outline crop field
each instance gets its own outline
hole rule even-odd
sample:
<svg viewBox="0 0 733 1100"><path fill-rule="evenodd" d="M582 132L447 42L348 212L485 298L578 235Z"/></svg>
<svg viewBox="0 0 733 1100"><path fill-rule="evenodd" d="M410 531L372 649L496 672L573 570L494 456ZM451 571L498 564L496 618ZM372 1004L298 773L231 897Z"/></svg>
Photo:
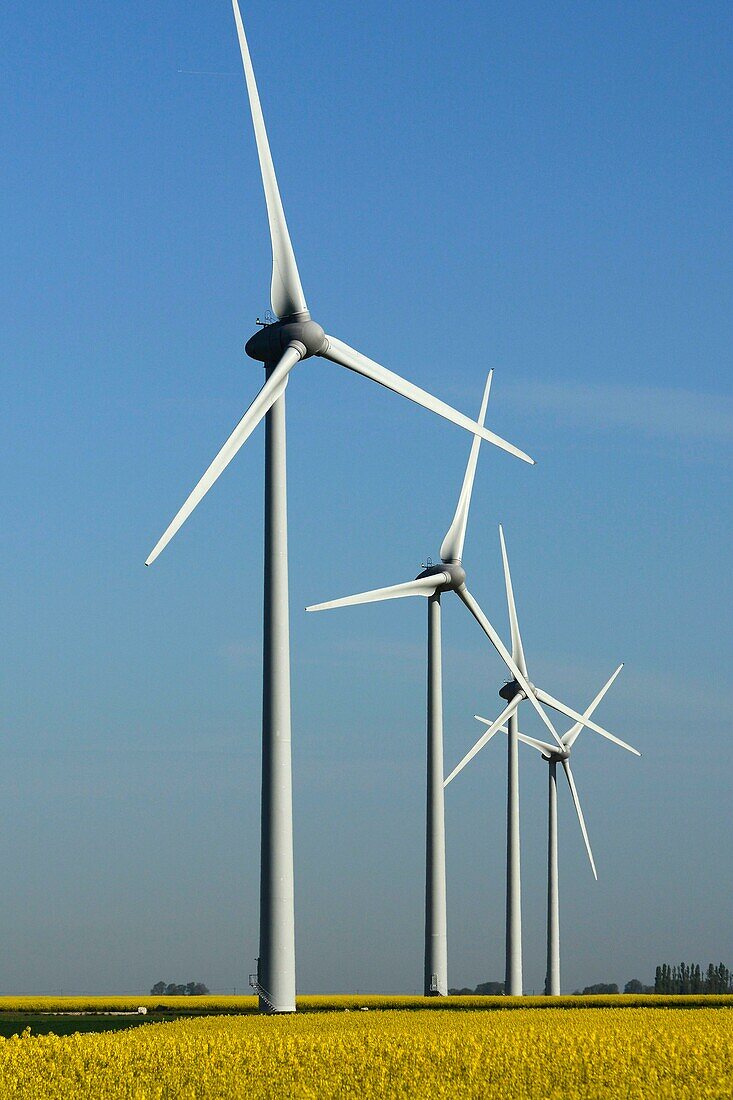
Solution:
<svg viewBox="0 0 733 1100"><path fill-rule="evenodd" d="M324 1012L360 1009L442 1011L489 1009L504 1010L535 1008L541 1009L582 1008L733 1008L733 996L728 994L712 995L656 995L652 994L570 995L550 998L543 996L451 996L447 998L426 998L422 996L365 994L298 995L297 1004L299 1012ZM120 1012L133 1012L140 1006L152 1013L179 1013L187 1015L238 1014L257 1014L258 997L238 995L171 996L127 995L45 996L29 995L25 996L0 996L0 1020L5 1013L78 1013L93 1014Z"/></svg>
<svg viewBox="0 0 733 1100"><path fill-rule="evenodd" d="M667 1098L730 1097L733 1074L733 1012L729 1009L648 1010L639 1008L551 1008L493 1012L437 1009L423 1010L363 1011L347 1009L307 1013L292 1017L218 1016L147 1025L120 1032L65 1036L24 1034L0 1041L0 1096L56 1100L67 1097L202 1100L233 1097L264 1098L410 1097L535 1098Z"/></svg>

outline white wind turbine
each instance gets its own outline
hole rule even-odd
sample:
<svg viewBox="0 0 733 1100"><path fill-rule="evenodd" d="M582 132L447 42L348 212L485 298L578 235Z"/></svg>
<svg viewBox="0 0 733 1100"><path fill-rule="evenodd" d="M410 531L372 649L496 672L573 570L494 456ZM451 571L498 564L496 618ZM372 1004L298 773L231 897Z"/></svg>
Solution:
<svg viewBox="0 0 733 1100"><path fill-rule="evenodd" d="M554 746L519 734L517 711L526 696L526 688L518 677L502 686L499 695L509 703L495 721L475 716L489 728L444 781L445 788L454 779L499 730L504 730L508 735L506 939L505 991L511 995L522 995L521 874L520 860L518 741L526 741L547 755L551 763L550 823L551 827L548 880L548 976L551 938L553 957L557 956L558 962L556 984L559 990L559 943L557 895L557 845L555 767L558 760L563 764L594 873L595 869L582 813L569 763L570 748L582 727L586 726L618 745L639 756L639 752L591 720L591 715L620 670L621 665L584 714L579 714L543 690L531 685L534 696L552 708L574 719L576 726ZM501 525L499 529L512 644L512 656L526 679L528 674L519 627L503 531ZM554 902L550 890L554 890Z"/></svg>
<svg viewBox="0 0 733 1100"><path fill-rule="evenodd" d="M520 683L560 747L560 740L526 679L526 672L520 668L466 586L466 574L462 564L463 548L481 439L477 434L473 441L455 515L440 549L441 564L427 567L415 580L310 606L306 610L319 611L412 596L422 596L428 599L427 771L426 885L424 993L447 995L447 955L443 759L441 621L441 594L454 591L475 617L513 674ZM478 421L483 424L489 399L493 371L489 372Z"/></svg>
<svg viewBox="0 0 733 1100"><path fill-rule="evenodd" d="M545 995L560 996L560 954L557 795L556 773L558 762L562 765L577 815L593 874L597 880L597 874L581 806L570 764L571 750L582 728L577 722L561 739L565 747L564 752L558 753L556 747L519 733L518 739L539 751L548 763L548 864L547 887L547 955ZM624 666L620 664L584 713L584 717L590 717Z"/></svg>
<svg viewBox="0 0 733 1100"><path fill-rule="evenodd" d="M266 382L150 554L145 564L153 563L263 418L266 420L262 775L260 909L260 950L257 981L261 1010L273 1012L295 1011L295 991L289 629L287 532L285 393L289 374L300 361L316 355L362 375L532 464L526 454L458 411L326 333L308 311L283 210L246 37L237 0L232 1L266 201L272 249L271 306L279 320L265 326L247 341L246 352L266 367Z"/></svg>
<svg viewBox="0 0 733 1100"><path fill-rule="evenodd" d="M557 764L561 764L565 773L593 874L597 880L597 874L581 806L569 760L572 748L582 727L580 723L576 723L561 739L564 746L564 752L558 752L557 747L518 732L518 740L535 748L549 764L548 804L548 862L547 885L547 956L545 994L555 996L560 994L559 878L558 871L557 792L556 778ZM590 717L623 668L623 663L615 671L584 713L583 718ZM501 732L508 733L508 728L502 725Z"/></svg>

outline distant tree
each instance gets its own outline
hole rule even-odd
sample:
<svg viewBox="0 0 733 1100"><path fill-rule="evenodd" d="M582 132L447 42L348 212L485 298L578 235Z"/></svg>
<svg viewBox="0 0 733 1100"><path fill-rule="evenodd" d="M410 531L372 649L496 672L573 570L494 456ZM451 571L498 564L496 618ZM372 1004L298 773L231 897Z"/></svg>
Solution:
<svg viewBox="0 0 733 1100"><path fill-rule="evenodd" d="M586 987L582 991L582 995L607 994L618 994L619 990L618 985L614 983L599 983Z"/></svg>
<svg viewBox="0 0 733 1100"><path fill-rule="evenodd" d="M504 982L486 982L478 984L473 990L467 987L459 988L450 988L448 991L449 995L468 996L474 995L487 996L496 996L504 994Z"/></svg>
<svg viewBox="0 0 733 1100"><path fill-rule="evenodd" d="M713 969L712 982L714 988L708 991L718 994L729 993L731 984L731 977L729 969L721 962Z"/></svg>
<svg viewBox="0 0 733 1100"><path fill-rule="evenodd" d="M645 988L640 980L636 979L632 979L625 984L624 991L625 994L638 994L643 993Z"/></svg>
<svg viewBox="0 0 733 1100"><path fill-rule="evenodd" d="M167 984L161 980L155 984L151 990L151 995L184 996L200 996L209 994L209 990L203 983L190 981L186 985L174 983Z"/></svg>

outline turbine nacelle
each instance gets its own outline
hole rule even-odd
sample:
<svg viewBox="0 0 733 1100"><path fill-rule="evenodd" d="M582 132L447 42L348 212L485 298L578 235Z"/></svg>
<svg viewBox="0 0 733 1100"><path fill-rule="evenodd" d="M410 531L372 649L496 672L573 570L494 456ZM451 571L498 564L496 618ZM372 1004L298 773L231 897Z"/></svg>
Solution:
<svg viewBox="0 0 733 1100"><path fill-rule="evenodd" d="M519 695L527 699L527 694L516 679L507 682L499 689L499 696L509 702L515 699ZM530 688L535 691L533 684L528 681Z"/></svg>
<svg viewBox="0 0 733 1100"><path fill-rule="evenodd" d="M264 326L250 338L245 346L246 354L254 360L265 363L278 363L289 346L296 348L303 359L320 354L328 349L328 341L324 330L321 325L311 319L310 314L306 311Z"/></svg>
<svg viewBox="0 0 733 1100"><path fill-rule="evenodd" d="M447 591L454 591L464 585L466 580L466 573L460 563L454 562L448 562L429 566L418 575L417 580L421 580L425 578L442 576L446 579L438 585L436 591L440 592Z"/></svg>

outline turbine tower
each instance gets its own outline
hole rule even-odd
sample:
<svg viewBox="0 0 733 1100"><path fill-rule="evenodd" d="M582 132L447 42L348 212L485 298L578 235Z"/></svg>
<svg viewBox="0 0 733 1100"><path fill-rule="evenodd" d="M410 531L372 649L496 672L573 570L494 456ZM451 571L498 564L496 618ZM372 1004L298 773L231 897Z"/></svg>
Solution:
<svg viewBox="0 0 733 1100"><path fill-rule="evenodd" d="M559 753L556 747L521 733L518 734L519 740L535 748L548 763L548 861L547 884L547 961L545 985L545 995L560 996L560 950L557 804L557 786L556 782L557 764L561 764L567 780L594 878L598 877L585 822L573 774L570 765L571 750L582 728L578 722L562 737L565 752ZM612 675L584 713L584 717L590 717L623 668L621 664Z"/></svg>
<svg viewBox="0 0 733 1100"><path fill-rule="evenodd" d="M462 562L464 542L481 440L477 434L473 441L454 518L440 548L441 565L427 567L412 581L310 606L306 611L320 611L411 596L422 596L428 599L427 694L427 808L424 994L447 995L447 956L443 752L441 618L441 595L454 591L477 619L514 675L524 684L530 697L560 746L559 739L552 725L532 693L525 674L503 645L498 635L466 587L466 575ZM489 371L477 423L483 425L489 399L493 372Z"/></svg>
<svg viewBox="0 0 733 1100"><path fill-rule="evenodd" d="M257 982L261 1012L295 1012L295 985L289 624L288 581L285 394L290 372L300 361L316 355L362 375L531 464L533 460L523 452L443 402L325 332L312 318L306 303L280 197L249 50L237 0L232 2L266 202L272 249L271 307L278 320L262 327L246 344L247 355L265 366L266 381L225 443L145 561L148 566L156 559L264 417L265 421L265 506L261 836L260 919L260 949Z"/></svg>
<svg viewBox="0 0 733 1100"><path fill-rule="evenodd" d="M525 687L518 678L503 685L499 693L508 704L495 721L476 716L477 720L486 724L488 729L445 780L445 788L454 779L500 729L508 733L507 832L506 953L505 990L507 994L518 996L522 994L522 946L518 743L522 739L549 755L550 760L563 762L579 816L584 837L590 854L586 831L569 766L569 749L564 738L554 745L526 738L518 732L518 708L527 696ZM531 685L534 696L552 708L574 719L573 742L584 725L636 755L640 753L592 721L590 716L617 674L620 668L584 715L579 714L543 690ZM521 670L525 679L529 677L519 626L503 530L500 525L499 530L509 617L513 659ZM554 839L550 843L550 863L552 863L552 843L555 847L555 862L548 881L548 905L553 911L553 928L557 928L557 866L556 805L553 801L554 771L551 767L550 824ZM548 908L548 960L550 948L549 913ZM553 931L553 952L558 932Z"/></svg>

